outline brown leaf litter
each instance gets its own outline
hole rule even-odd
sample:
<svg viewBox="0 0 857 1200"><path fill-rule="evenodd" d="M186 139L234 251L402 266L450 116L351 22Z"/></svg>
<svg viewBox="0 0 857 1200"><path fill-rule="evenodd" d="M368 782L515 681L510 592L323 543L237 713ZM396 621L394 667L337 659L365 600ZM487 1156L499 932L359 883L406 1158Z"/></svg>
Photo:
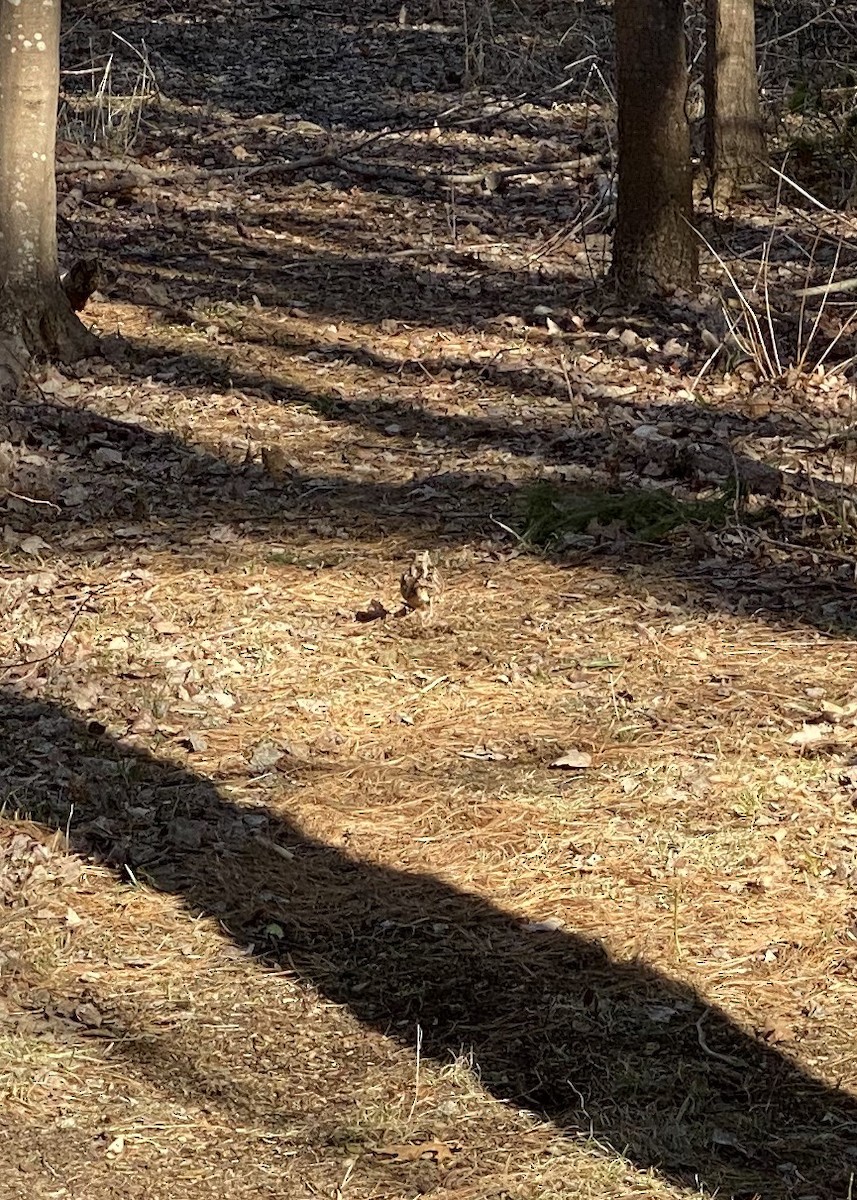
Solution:
<svg viewBox="0 0 857 1200"><path fill-rule="evenodd" d="M104 358L45 375L1 415L4 568L0 578L4 811L0 834L0 1074L3 1196L290 1197L678 1197L700 1189L743 1197L843 1197L853 1172L855 976L854 586L850 504L853 401L841 356L773 379L729 340L715 262L705 264L703 292L653 314L624 312L592 285L610 241L610 103L589 67L609 28L601 9L569 27L567 12L501 13L463 33L449 7L236 13L214 0L195 0L188 21L161 5L69 6L67 63L111 64L112 108L72 74L61 119L63 214L76 257L102 260L101 290L83 312L107 337ZM539 555L524 537L524 500L534 482L599 494L658 487L689 501L715 493L742 481L721 525L692 521L648 545L620 523L595 520ZM792 288L806 284L804 215L782 207L783 253L761 302L786 353ZM748 199L731 226L734 277L752 293L771 230L765 205ZM818 326L829 340L843 316L826 307ZM824 236L843 233L831 211Z"/></svg>

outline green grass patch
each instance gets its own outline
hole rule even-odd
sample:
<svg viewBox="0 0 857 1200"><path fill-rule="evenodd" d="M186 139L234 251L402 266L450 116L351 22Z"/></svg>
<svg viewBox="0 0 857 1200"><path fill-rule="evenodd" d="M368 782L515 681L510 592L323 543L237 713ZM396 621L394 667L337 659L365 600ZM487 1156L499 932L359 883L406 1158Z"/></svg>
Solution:
<svg viewBox="0 0 857 1200"><path fill-rule="evenodd" d="M726 490L714 498L705 500L683 500L665 489L631 489L620 492L569 490L544 481L535 485L525 497L523 541L545 549L556 549L568 544L580 535L609 537L621 535L645 542L658 542L677 529L692 524L714 526L722 526L734 510L734 496Z"/></svg>

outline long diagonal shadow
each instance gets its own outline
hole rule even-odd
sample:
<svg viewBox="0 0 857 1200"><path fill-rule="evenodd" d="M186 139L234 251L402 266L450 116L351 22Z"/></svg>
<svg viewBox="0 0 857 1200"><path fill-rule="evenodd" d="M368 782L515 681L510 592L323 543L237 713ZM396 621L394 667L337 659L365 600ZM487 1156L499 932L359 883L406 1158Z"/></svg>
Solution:
<svg viewBox="0 0 857 1200"><path fill-rule="evenodd" d="M429 875L366 863L309 836L293 821L271 810L245 810L224 798L211 781L95 735L57 707L20 701L8 694L0 700L4 790L31 817L70 829L72 845L183 899L190 912L212 914L241 946L252 943L261 959L294 972L366 1024L399 1042L442 1060L471 1048L484 1088L500 1100L528 1109L574 1135L593 1132L640 1168L653 1168L679 1185L736 1196L842 1198L848 1193L857 1129L857 1104L851 1095L814 1077L779 1052L755 1039L692 990L642 963L616 960L595 940L566 931L533 932L511 913Z"/></svg>
<svg viewBox="0 0 857 1200"><path fill-rule="evenodd" d="M49 519L31 506L15 525L52 543L74 531L98 529L98 536L122 528L122 544L132 555L136 542L176 548L215 522L247 523L254 539L268 530L276 539L300 540L307 513L334 522L356 541L382 528L426 547L455 544L483 534L493 514L521 508L523 482L499 481L494 473L469 467L464 448L454 470L427 469L404 480L367 479L326 466L311 475L297 469L278 479L257 463L232 463L213 450L188 444L176 436L48 400L35 404L21 401L7 407L18 437L44 449L36 483L41 497L63 499L65 487L79 481L88 495L84 505L52 511ZM809 584L800 562L778 561L760 573L755 563L735 563L718 584L711 568L697 570L692 556L668 546L655 551L646 546L599 558L605 571L620 574L631 566L648 589L673 601L686 598L690 583L694 603L713 610L735 611L745 585L755 616L853 634L855 619L853 589L839 577L839 559L816 566ZM605 436L593 429L570 430L558 445L551 441L558 433L545 422L523 436L500 419L440 416L415 408L374 411L359 399L336 403L333 420L366 427L379 443L389 416L427 443L479 441L521 454L529 437L541 438L541 460L594 464ZM299 386L279 387L259 372L235 374L232 385L261 393L257 403L321 408L326 395ZM821 496L836 488L824 480L771 467L766 472L776 483ZM189 356L183 381L189 384L206 374L210 382L218 364L206 357ZM104 446L120 451L121 462L113 468L100 465L97 487L93 482L93 452ZM722 457L723 472L733 466L740 472L759 464L737 451ZM688 420L687 407L664 405L657 412ZM27 480L12 489L29 491Z"/></svg>

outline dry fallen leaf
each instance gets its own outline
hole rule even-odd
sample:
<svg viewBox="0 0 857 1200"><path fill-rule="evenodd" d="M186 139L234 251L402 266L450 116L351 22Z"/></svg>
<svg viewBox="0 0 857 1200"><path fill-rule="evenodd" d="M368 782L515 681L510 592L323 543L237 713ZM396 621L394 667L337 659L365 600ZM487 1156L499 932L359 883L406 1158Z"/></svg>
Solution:
<svg viewBox="0 0 857 1200"><path fill-rule="evenodd" d="M484 744L479 744L469 751L460 751L459 756L463 758L484 761L505 761L510 757L494 747Z"/></svg>
<svg viewBox="0 0 857 1200"><path fill-rule="evenodd" d="M549 918L545 920L527 922L522 928L527 932L556 932L562 928L562 921L557 918Z"/></svg>
<svg viewBox="0 0 857 1200"><path fill-rule="evenodd" d="M257 743L249 760L249 765L255 770L267 771L276 768L285 755L285 751L268 739Z"/></svg>
<svg viewBox="0 0 857 1200"><path fill-rule="evenodd" d="M780 1044L793 1041L795 1036L793 1026L784 1020L775 1019L757 1030L757 1035L764 1041L770 1044Z"/></svg>
<svg viewBox="0 0 857 1200"><path fill-rule="evenodd" d="M361 623L367 623L375 620L384 619L389 615L389 611L378 598L373 598L365 609L355 612L355 620Z"/></svg>
<svg viewBox="0 0 857 1200"><path fill-rule="evenodd" d="M571 749L550 764L550 767L554 769L577 770L585 769L591 766L592 758L590 754L575 749Z"/></svg>
<svg viewBox="0 0 857 1200"><path fill-rule="evenodd" d="M172 635L182 633L181 627L174 622L164 619L153 621L151 626L154 631L163 635Z"/></svg>
<svg viewBox="0 0 857 1200"><path fill-rule="evenodd" d="M422 1143L410 1144L394 1144L378 1147L372 1151L379 1156L387 1157L398 1162L415 1162L424 1157L432 1157L438 1162L450 1159L462 1148L457 1144L449 1144L437 1141L427 1141Z"/></svg>
<svg viewBox="0 0 857 1200"><path fill-rule="evenodd" d="M96 1006L90 1002L85 1001L74 1008L74 1015L80 1023L91 1028L100 1028L103 1023L103 1016Z"/></svg>
<svg viewBox="0 0 857 1200"><path fill-rule="evenodd" d="M800 730L794 732L787 739L787 744L801 748L828 740L834 733L834 727L826 723L814 724L816 725L805 726Z"/></svg>

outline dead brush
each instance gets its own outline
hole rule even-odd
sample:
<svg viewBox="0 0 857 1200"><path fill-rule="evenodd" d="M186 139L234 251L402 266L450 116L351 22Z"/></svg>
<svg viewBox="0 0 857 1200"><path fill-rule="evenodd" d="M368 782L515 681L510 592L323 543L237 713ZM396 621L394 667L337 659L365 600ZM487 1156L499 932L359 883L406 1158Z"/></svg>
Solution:
<svg viewBox="0 0 857 1200"><path fill-rule="evenodd" d="M92 146L102 146L112 151L127 153L137 140L145 110L150 104L160 99L161 93L146 43L142 42L139 49L120 35L113 32L113 37L132 54L132 62L124 64L117 62L116 54L112 52L100 63L93 58L89 66L63 72L64 78L89 77L92 84L90 91L66 93L60 107L58 132L61 140Z"/></svg>
<svg viewBox="0 0 857 1200"><path fill-rule="evenodd" d="M771 259L772 249L779 224L782 185L787 183L826 213L832 212L783 172L772 168L780 179L771 233L764 245L755 281L751 286L742 286L727 263L710 242L697 230L697 235L720 268L729 284L729 300L722 309L726 333L719 339L711 335L710 354L693 383L692 393L714 363L725 355L727 360L753 362L761 380L776 381L786 379L793 383L796 376L822 372L826 362L857 320L856 306L824 346L821 342L824 321L832 294L854 289L857 280L834 282L844 244L839 237L826 283L810 287L809 281L817 272L816 256L822 237L818 230L805 267L805 286L794 293L801 301L793 341L787 342L778 329L777 307L773 298ZM837 364L841 374L857 360L857 355ZM817 308L807 303L815 297L819 300Z"/></svg>
<svg viewBox="0 0 857 1200"><path fill-rule="evenodd" d="M831 431L820 447L821 452L828 456L827 468L829 479L824 486L815 479L811 464L805 464L804 471L808 484L808 493L804 501L804 517L812 520L815 526L816 541L823 543L827 550L852 551L857 537L857 500L854 493L857 488L857 389L851 385L848 390L848 408L842 415L842 427Z"/></svg>
<svg viewBox="0 0 857 1200"><path fill-rule="evenodd" d="M490 47L495 41L495 34L491 0L462 0L461 18L462 24L463 82L465 87L470 88L477 87L486 81L486 60Z"/></svg>
<svg viewBox="0 0 857 1200"><path fill-rule="evenodd" d="M596 42L586 24L578 19L569 26L566 22L566 11L558 6L548 9L542 22L534 21L533 16L513 0L462 0L456 15L462 38L462 80L465 88L475 88L501 82L503 88L550 95L566 91L578 81L578 67L600 56ZM567 62L570 49L578 61Z"/></svg>

